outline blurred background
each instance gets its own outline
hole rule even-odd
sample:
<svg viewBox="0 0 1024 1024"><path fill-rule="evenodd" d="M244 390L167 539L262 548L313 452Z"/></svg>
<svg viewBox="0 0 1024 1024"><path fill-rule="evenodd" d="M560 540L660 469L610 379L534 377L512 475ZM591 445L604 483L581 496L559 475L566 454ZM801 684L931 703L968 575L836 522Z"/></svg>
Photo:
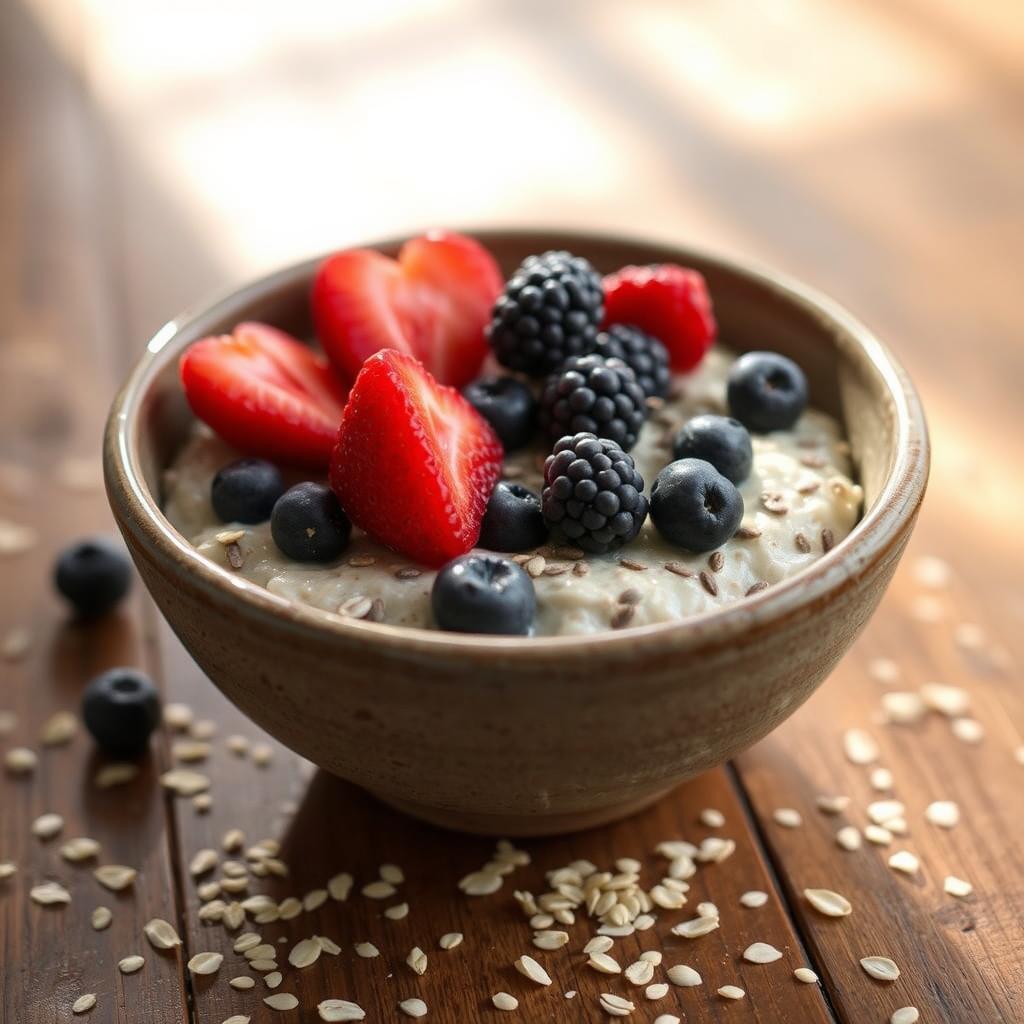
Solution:
<svg viewBox="0 0 1024 1024"><path fill-rule="evenodd" d="M377 0L370 4L312 0L2 0L0 241L3 390L10 403L33 389L10 386L15 377L74 358L109 361L108 389L149 334L184 306L287 261L364 239L436 225L531 224L610 229L705 245L770 263L832 294L873 326L906 360L926 399L952 520L994 530L993 508L1024 505L1024 481L1004 469L1020 460L1018 382L1024 379L1019 295L1024 252L1024 8L1020 0L632 0Z"/></svg>

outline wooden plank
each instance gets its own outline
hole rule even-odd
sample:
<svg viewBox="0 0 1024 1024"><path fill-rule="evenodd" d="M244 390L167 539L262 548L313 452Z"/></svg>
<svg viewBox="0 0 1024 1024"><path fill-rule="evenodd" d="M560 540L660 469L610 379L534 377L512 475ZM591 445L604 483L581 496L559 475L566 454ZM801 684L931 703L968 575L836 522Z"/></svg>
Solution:
<svg viewBox="0 0 1024 1024"><path fill-rule="evenodd" d="M249 892L268 892L277 900L305 895L339 871L351 871L357 883L347 903L328 902L289 921L241 928L229 935L220 925L200 922L196 882L184 878L188 949L220 951L226 957L217 980L195 986L195 1011L198 1024L216 1024L231 1014L258 1013L259 1000L270 993L259 979L255 991L233 991L226 983L232 976L249 974L244 957L231 951L233 938L250 927L276 948L284 980L277 991L296 994L307 1020L320 1000L340 997L360 1003L370 1019L403 1019L396 1009L399 1000L420 996L430 1008L430 1021L467 1023L495 1019L489 996L503 989L519 998L524 1019L572 1022L607 1020L597 1003L602 991L628 996L651 1019L659 1012L684 1013L688 1024L723 1020L774 1023L785 1020L825 1022L834 1019L818 988L795 982L791 970L807 963L727 771L718 770L686 785L650 810L616 825L570 837L522 843L533 863L514 874L498 894L473 899L458 892L457 880L490 858L494 841L444 832L397 814L350 785L319 771L274 744L274 761L263 769L229 751L226 737L238 733L254 744L267 739L217 692L168 632L161 645L170 695L217 724L215 749L205 770L214 780L212 810L198 815L186 800L178 800L179 863L186 864L200 848L217 848L228 829L242 828L249 844L267 836L281 841L281 858L291 867L288 879L254 879ZM580 951L595 930L581 919L569 929L571 945L554 953L532 948L531 929L511 895L515 888L544 892L544 873L581 857L609 870L617 857L634 857L643 863L643 877L649 885L661 878L667 862L652 853L661 840L685 838L697 842L711 833L736 839L737 852L722 864L702 866L693 880L688 905L679 912L659 911L655 928L615 942L613 954L624 968L646 949L662 949L665 961L655 980L664 980L664 967L683 962L695 967L706 981L700 989L671 988L666 998L648 1005L641 989L588 968ZM312 934L326 935L342 947L342 953L299 972L287 964L287 950ZM670 926L695 915L696 904L709 899L720 908L721 929L693 941L670 935ZM408 880L395 897L383 903L360 896L359 887L375 878L381 863L400 864ZM543 990L514 972L513 961L523 953L534 954L549 970L555 984ZM742 961L742 951L753 941L769 942L784 952L783 961L762 967ZM428 953L428 972L419 979L404 962L414 944ZM738 896L752 888L771 893L769 903L758 910L741 907ZM748 994L742 1003L731 1004L715 995L718 985L739 984ZM698 822L705 807L719 808L727 819L723 829L709 829ZM383 917L384 906L402 901L410 903L409 917L397 922ZM372 941L381 951L380 959L364 960L354 954L355 942ZM441 934L463 931L464 944L446 953L437 947ZM563 997L566 989L579 992L572 1001Z"/></svg>
<svg viewBox="0 0 1024 1024"><path fill-rule="evenodd" d="M0 861L14 861L18 873L0 884L0 1020L30 1022L69 1021L73 1000L87 992L98 994L91 1022L175 1024L188 1018L180 955L155 955L142 936L142 924L152 916L175 918L174 884L163 803L157 782L159 751L141 761L139 777L126 786L100 791L91 780L103 762L82 730L67 745L43 747L38 740L41 727L57 710L77 711L83 685L96 671L140 662L140 594L119 612L90 627L72 621L52 590L50 579L55 552L77 535L113 531L99 476L97 445L116 360L106 332L107 292L91 257L101 247L96 230L96 196L85 191L99 173L93 127L79 87L18 8L5 4L0 13L0 117L5 127L0 156L0 378L0 520L32 529L38 540L29 549L0 558L0 642L21 630L29 643L24 655L0 660L0 752L21 744L37 751L39 766L31 777L17 777L0 767ZM139 870L133 889L119 894L107 892L91 876L96 862L73 865L60 858L59 845L73 836L91 836L103 845L98 863L123 863ZM48 880L59 880L72 894L70 907L43 907L29 900L29 888ZM64 817L62 835L45 842L30 834L31 821L49 811ZM117 960L136 951L147 957L146 968L132 977L119 974ZM101 904L114 911L110 928L94 932L89 913ZM73 167L79 190L64 175Z"/></svg>

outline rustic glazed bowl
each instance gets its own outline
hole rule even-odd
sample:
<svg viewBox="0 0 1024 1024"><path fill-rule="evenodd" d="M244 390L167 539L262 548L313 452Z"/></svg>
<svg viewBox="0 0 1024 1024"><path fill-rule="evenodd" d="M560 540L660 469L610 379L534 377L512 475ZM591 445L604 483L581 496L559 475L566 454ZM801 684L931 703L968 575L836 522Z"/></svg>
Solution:
<svg viewBox="0 0 1024 1024"><path fill-rule="evenodd" d="M203 559L161 513L161 475L190 431L192 419L177 381L177 360L191 342L246 320L266 321L302 337L312 336L307 297L316 260L265 277L202 309L184 314L159 330L113 403L105 436L105 476L111 506L142 578L176 633L211 680L258 725L321 767L358 784L398 808L444 826L477 832L521 835L566 832L610 821L643 807L686 778L719 764L765 736L805 701L843 655L877 606L910 535L925 489L930 455L922 407L903 369L869 331L834 303L774 273L698 251L617 238L562 233L496 231L475 233L509 272L529 253L567 247L607 271L629 263L676 262L699 268L709 283L723 342L736 349L772 348L797 360L809 377L813 403L844 420L865 497L864 515L851 534L820 560L782 583L735 604L681 621L583 637L507 638L452 634L353 621L283 599Z"/></svg>

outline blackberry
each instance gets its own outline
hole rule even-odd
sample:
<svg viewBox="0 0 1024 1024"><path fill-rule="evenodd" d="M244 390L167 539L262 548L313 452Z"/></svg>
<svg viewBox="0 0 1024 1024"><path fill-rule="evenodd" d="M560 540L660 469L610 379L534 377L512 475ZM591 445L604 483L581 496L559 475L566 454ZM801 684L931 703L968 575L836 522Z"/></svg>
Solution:
<svg viewBox="0 0 1024 1024"><path fill-rule="evenodd" d="M548 377L540 401L540 424L551 443L564 436L587 432L614 442L625 451L631 449L636 441L647 412L644 393L632 370L622 361L594 354L567 359L560 371Z"/></svg>
<svg viewBox="0 0 1024 1024"><path fill-rule="evenodd" d="M607 358L618 358L633 370L646 397L665 398L669 391L671 377L668 351L660 340L636 327L624 324L615 324L597 335L594 352Z"/></svg>
<svg viewBox="0 0 1024 1024"><path fill-rule="evenodd" d="M587 260L564 251L551 251L527 257L506 284L504 292L496 301L487 333L492 348L499 362L512 370L540 377L557 369L568 357L587 353L593 349L604 308L602 279Z"/></svg>
<svg viewBox="0 0 1024 1024"><path fill-rule="evenodd" d="M588 552L601 554L614 550L635 539L648 514L648 502L643 493L644 482L631 457L612 441L583 432L561 438L545 463L542 509L546 521L556 535Z"/></svg>

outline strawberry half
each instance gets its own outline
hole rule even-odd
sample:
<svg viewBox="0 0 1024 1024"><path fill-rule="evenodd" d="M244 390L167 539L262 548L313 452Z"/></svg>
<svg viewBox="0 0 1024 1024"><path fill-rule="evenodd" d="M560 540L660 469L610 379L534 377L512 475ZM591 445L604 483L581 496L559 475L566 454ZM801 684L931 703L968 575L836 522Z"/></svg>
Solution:
<svg viewBox="0 0 1024 1024"><path fill-rule="evenodd" d="M324 358L288 334L262 323L240 323L230 335L210 336L192 344L181 358L180 373L186 397L194 413L227 442L246 452L272 459L317 467L328 466L347 395Z"/></svg>
<svg viewBox="0 0 1024 1024"><path fill-rule="evenodd" d="M331 462L330 483L350 519L377 540L414 561L436 567L471 549L478 540L481 520L502 465L503 448L490 426L455 389L438 384L422 364L406 353L385 349L366 360L353 385Z"/></svg>
<svg viewBox="0 0 1024 1024"><path fill-rule="evenodd" d="M503 279L493 256L475 240L455 233L435 231L404 243L396 260L369 249L351 249L328 257L319 268L312 287L312 309L317 332L328 357L346 380L353 380L367 357L387 347L416 356L440 383L460 387L476 377L489 349L484 334L495 301L503 287Z"/></svg>
<svg viewBox="0 0 1024 1024"><path fill-rule="evenodd" d="M717 327L705 281L699 271L672 264L650 266L628 266L604 278L605 306L604 325L623 324L635 326L658 338L668 348L672 369L685 372L697 366L715 339Z"/></svg>

